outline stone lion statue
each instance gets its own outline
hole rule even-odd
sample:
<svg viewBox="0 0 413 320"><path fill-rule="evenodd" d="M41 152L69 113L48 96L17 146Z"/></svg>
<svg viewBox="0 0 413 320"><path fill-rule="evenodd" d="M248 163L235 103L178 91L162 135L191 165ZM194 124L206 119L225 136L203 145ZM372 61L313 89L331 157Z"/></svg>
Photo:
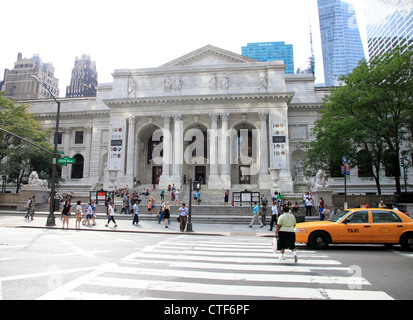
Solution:
<svg viewBox="0 0 413 320"><path fill-rule="evenodd" d="M47 188L48 186L48 184L46 180L40 179L36 171L32 171L29 176L28 185L30 187L38 187Z"/></svg>
<svg viewBox="0 0 413 320"><path fill-rule="evenodd" d="M326 174L324 170L323 169L319 169L314 180L313 179L312 187L314 188L321 187L326 187Z"/></svg>

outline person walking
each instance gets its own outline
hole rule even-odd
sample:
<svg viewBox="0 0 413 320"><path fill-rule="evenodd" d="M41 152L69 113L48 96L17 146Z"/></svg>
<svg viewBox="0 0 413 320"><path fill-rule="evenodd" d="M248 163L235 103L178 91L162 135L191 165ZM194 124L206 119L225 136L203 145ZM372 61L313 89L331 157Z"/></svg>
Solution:
<svg viewBox="0 0 413 320"><path fill-rule="evenodd" d="M89 226L90 224L90 220L93 219L93 210L91 204L91 202L89 202L85 207L84 209L86 217L85 216L84 224L86 224L86 220Z"/></svg>
<svg viewBox="0 0 413 320"><path fill-rule="evenodd" d="M91 204L92 212L92 220L93 224L92 224L93 226L96 225L96 215L97 209L96 205L95 200L92 200Z"/></svg>
<svg viewBox="0 0 413 320"><path fill-rule="evenodd" d="M133 205L133 223L132 223L134 226L135 222L138 226L139 220L139 209L138 202L135 202Z"/></svg>
<svg viewBox="0 0 413 320"><path fill-rule="evenodd" d="M30 216L31 220L34 220L34 216L36 208L37 202L36 196L34 196L33 195L32 200L30 204Z"/></svg>
<svg viewBox="0 0 413 320"><path fill-rule="evenodd" d="M81 201L79 200L78 199L77 204L75 209L76 211L76 217L75 228L77 229L79 228L80 230L80 225L82 217L82 210Z"/></svg>
<svg viewBox="0 0 413 320"><path fill-rule="evenodd" d="M161 208L159 209L158 216L158 224L160 224L161 220L162 220L164 215L164 211L165 205L164 200L161 200Z"/></svg>
<svg viewBox="0 0 413 320"><path fill-rule="evenodd" d="M228 206L229 198L229 192L227 189L224 194L224 206Z"/></svg>
<svg viewBox="0 0 413 320"><path fill-rule="evenodd" d="M272 212L272 216L270 224L270 227L269 231L271 231L273 230L274 222L276 226L277 225L278 215L278 209L277 202L275 201L273 201L271 210Z"/></svg>
<svg viewBox="0 0 413 320"><path fill-rule="evenodd" d="M178 209L180 218L180 231L183 232L184 232L186 224L187 215L189 214L189 210L186 206L185 203L182 203L182 206Z"/></svg>
<svg viewBox="0 0 413 320"><path fill-rule="evenodd" d="M69 221L69 217L71 213L71 203L72 199L68 197L67 196L62 212L63 225L62 230L64 227L66 221L66 223L68 229Z"/></svg>
<svg viewBox="0 0 413 320"><path fill-rule="evenodd" d="M112 199L109 203L108 210L108 221L106 225L105 225L107 228L111 220L112 221L113 221L115 225L116 228L117 226L115 219L114 220L115 209L113 200Z"/></svg>
<svg viewBox="0 0 413 320"><path fill-rule="evenodd" d="M281 251L280 260L286 260L284 255L285 249L291 249L293 253L294 258L294 262L297 263L298 259L295 244L296 237L294 228L296 224L296 220L290 209L287 207L283 208L284 213L278 218L277 227L275 233L275 237L279 237L279 245L278 249Z"/></svg>
<svg viewBox="0 0 413 320"><path fill-rule="evenodd" d="M168 225L168 224L170 217L170 208L169 203L168 201L164 207L164 214L165 228L169 228Z"/></svg>
<svg viewBox="0 0 413 320"><path fill-rule="evenodd" d="M311 197L311 196L306 193L306 195L304 199L305 202L306 216L311 216L312 214L313 201Z"/></svg>
<svg viewBox="0 0 413 320"><path fill-rule="evenodd" d="M29 218L31 211L31 206L32 198L28 198L30 199L28 201L24 207L25 208L27 209L27 212L25 216L25 219L29 219Z"/></svg>
<svg viewBox="0 0 413 320"><path fill-rule="evenodd" d="M261 220L259 207L257 203L258 202L254 202L253 217L251 222L249 226L251 229L256 219L258 220L261 226L260 227L260 228L264 227L264 226Z"/></svg>

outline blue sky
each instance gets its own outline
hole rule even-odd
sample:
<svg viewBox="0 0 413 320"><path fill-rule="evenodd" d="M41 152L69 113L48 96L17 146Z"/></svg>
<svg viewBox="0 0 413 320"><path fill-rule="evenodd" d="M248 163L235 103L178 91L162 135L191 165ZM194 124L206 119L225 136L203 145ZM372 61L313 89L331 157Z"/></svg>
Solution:
<svg viewBox="0 0 413 320"><path fill-rule="evenodd" d="M313 30L314 49L316 57L316 83L323 82L321 49L319 35L317 0L256 0L252 1L238 0L213 0L205 1L183 0L160 0L142 1L120 0L114 1L102 0L98 1L84 0L59 1L51 0L22 0L4 2L1 7L0 18L4 27L0 54L0 79L3 79L4 68L12 69L17 58L17 53L22 51L23 57L30 58L35 54L40 54L40 58L45 62L52 62L55 68L55 76L59 78L60 96L64 96L66 87L69 83L71 71L76 57L88 53L96 63L100 83L112 82L111 74L115 69L130 68L149 68L161 65L208 44L241 54L241 47L251 42L283 41L294 45L295 67L306 67L307 59L310 55L310 22ZM350 4L355 2L356 10L363 10L360 6L361 1L349 0ZM363 15L357 15L362 29Z"/></svg>

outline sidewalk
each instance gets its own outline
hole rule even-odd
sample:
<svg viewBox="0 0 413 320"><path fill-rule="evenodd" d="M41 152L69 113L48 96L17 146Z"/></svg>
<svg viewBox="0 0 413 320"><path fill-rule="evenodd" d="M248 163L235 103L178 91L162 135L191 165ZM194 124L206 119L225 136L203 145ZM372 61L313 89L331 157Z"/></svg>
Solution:
<svg viewBox="0 0 413 320"><path fill-rule="evenodd" d="M69 225L69 230L112 232L154 233L162 234L181 234L202 235L225 236L249 236L270 237L274 237L275 227L272 231L268 231L269 224L265 225L262 229L257 222L251 229L247 224L218 224L192 223L193 232L180 232L176 216L172 215L170 221L169 228L165 228L164 220L159 224L156 215L149 216L145 213L140 215L141 219L138 225L132 225L132 215L115 215L115 219L117 223L117 228L112 222L106 227L107 220L106 216L102 214L98 214L95 226L81 224L81 229L75 229L75 225L76 219L74 215L70 216ZM36 212L33 220L24 219L26 212L20 211L0 211L0 227L29 228L58 229L62 228L61 214L55 213L55 220L56 226L47 228L46 223L48 212Z"/></svg>

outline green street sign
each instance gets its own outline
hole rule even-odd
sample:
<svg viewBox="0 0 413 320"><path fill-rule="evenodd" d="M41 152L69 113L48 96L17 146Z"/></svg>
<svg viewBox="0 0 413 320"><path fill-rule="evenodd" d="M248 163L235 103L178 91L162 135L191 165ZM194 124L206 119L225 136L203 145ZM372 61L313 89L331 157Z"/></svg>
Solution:
<svg viewBox="0 0 413 320"><path fill-rule="evenodd" d="M57 163L60 164L65 165L70 164L74 164L76 163L76 159L72 159L67 156L64 157L59 159L57 159Z"/></svg>

